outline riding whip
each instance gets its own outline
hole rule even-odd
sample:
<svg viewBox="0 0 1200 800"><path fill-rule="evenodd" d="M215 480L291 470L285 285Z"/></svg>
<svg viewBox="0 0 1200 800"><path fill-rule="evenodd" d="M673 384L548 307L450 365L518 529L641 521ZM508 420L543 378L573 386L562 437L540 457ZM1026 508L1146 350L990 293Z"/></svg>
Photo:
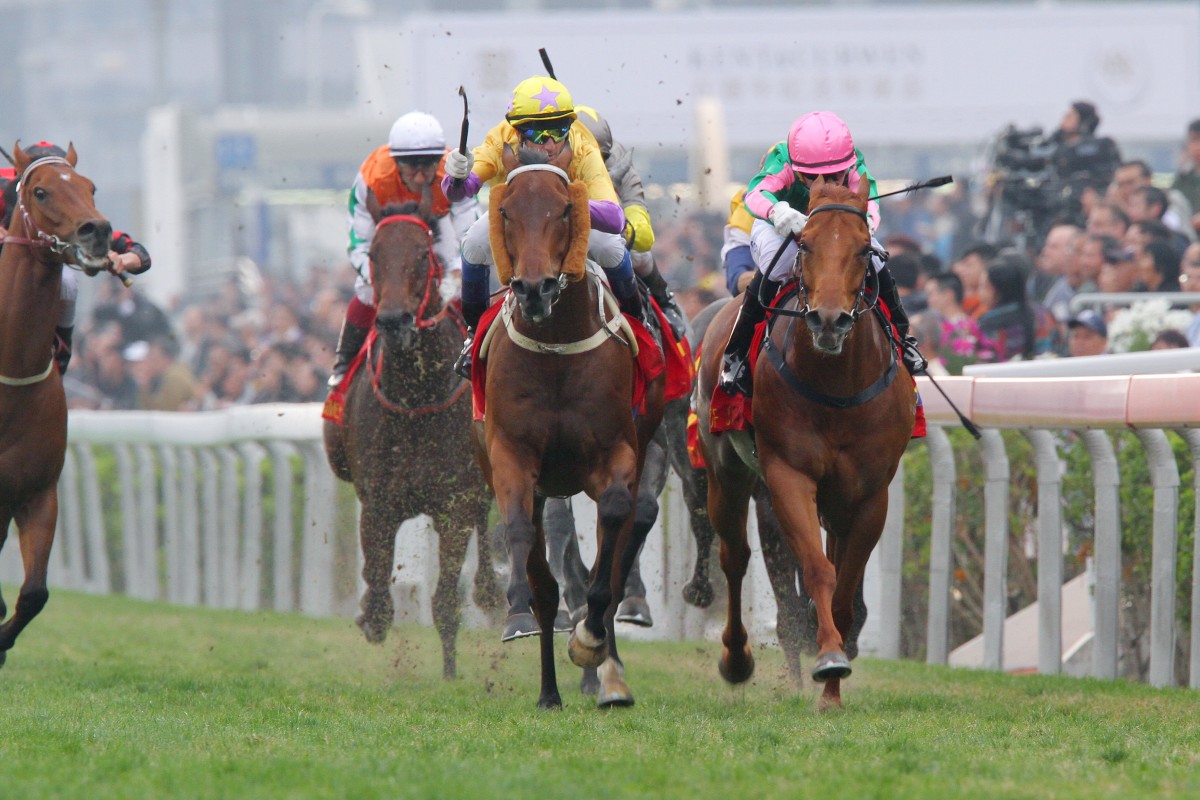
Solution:
<svg viewBox="0 0 1200 800"><path fill-rule="evenodd" d="M465 155L467 145L469 124L469 113L468 100L464 88L461 84L457 92L463 99L464 112L461 127L459 147L458 152ZM462 179L455 179L454 184L462 184Z"/></svg>
<svg viewBox="0 0 1200 800"><path fill-rule="evenodd" d="M545 48L539 48L539 54L546 70L550 77L557 80L555 73Z"/></svg>
<svg viewBox="0 0 1200 800"><path fill-rule="evenodd" d="M953 177L949 175L937 177L919 183L913 184L901 189L870 197L869 200L876 200L882 198L927 188L936 188L953 182Z"/></svg>
<svg viewBox="0 0 1200 800"><path fill-rule="evenodd" d="M0 147L0 152L11 165L16 168L15 162L12 156L2 147Z"/></svg>
<svg viewBox="0 0 1200 800"><path fill-rule="evenodd" d="M981 439L981 433L974 423L961 412L932 376L927 371L923 374L935 387L959 418L962 425L976 440Z"/></svg>

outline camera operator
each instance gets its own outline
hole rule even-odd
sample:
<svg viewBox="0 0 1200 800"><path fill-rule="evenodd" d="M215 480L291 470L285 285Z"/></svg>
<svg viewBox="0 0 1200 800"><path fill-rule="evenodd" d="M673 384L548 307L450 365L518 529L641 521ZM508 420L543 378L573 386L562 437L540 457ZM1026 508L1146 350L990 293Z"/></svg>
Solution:
<svg viewBox="0 0 1200 800"><path fill-rule="evenodd" d="M1051 161L1058 178L1062 182L1068 214L1081 216L1081 198L1086 188L1109 184L1122 159L1115 141L1108 137L1097 137L1095 133L1100 121L1095 106L1090 102L1076 101L1066 110L1058 129L1048 140L1056 146ZM1078 222L1083 225L1084 220L1080 218Z"/></svg>

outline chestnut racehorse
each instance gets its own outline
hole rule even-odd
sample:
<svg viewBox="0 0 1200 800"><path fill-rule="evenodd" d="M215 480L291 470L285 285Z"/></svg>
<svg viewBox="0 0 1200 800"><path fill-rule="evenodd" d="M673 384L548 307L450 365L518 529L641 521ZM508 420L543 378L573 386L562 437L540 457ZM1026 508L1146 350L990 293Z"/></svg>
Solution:
<svg viewBox="0 0 1200 800"><path fill-rule="evenodd" d="M439 576L432 602L432 615L442 643L444 678L456 676L456 637L461 618L458 584L472 530L476 528L479 554L475 585L476 602L487 609L499 603L499 589L492 566L489 539L485 534L490 497L469 457L471 406L469 386L450 369L464 341L465 327L444 304L439 292L443 268L434 255L431 222L414 204L382 209L369 253L377 314L365 361L356 372L345 398L344 425L326 419L324 435L328 461L339 478L353 483L362 507L360 531L365 587L357 623L370 643L383 642L395 616L391 588L397 531L405 520L427 513L439 538Z"/></svg>
<svg viewBox="0 0 1200 800"><path fill-rule="evenodd" d="M800 565L803 581L817 612L817 657L811 677L825 683L821 708L841 707L840 681L852 672L843 642L852 629L854 600L870 554L881 535L887 511L888 487L913 430L915 407L914 387L906 371L899 368L894 344L875 301L877 290L869 261L876 254L866 220L867 181L857 193L819 179L811 188L809 219L798 241L799 282L777 301L763 351L754 371L753 420L757 458L783 537ZM731 684L748 680L753 671L753 658L741 616L741 587L750 553L746 539L747 506L758 476L735 448L736 432L713 434L706 423L725 345L740 299L721 310L705 335L696 399L709 482L709 514L721 540L721 561L729 586L729 607L719 671ZM828 535L823 549L821 527Z"/></svg>
<svg viewBox="0 0 1200 800"><path fill-rule="evenodd" d="M561 707L554 665L553 630L561 592L548 566L542 517L547 496L565 497L583 491L598 504L597 559L592 568L585 617L576 624L570 637L569 654L575 665L599 669L598 706L631 705L634 699L625 681L614 637L614 615L624 590L625 578L641 544L633 535L634 512L645 449L663 415L663 376L648 384L645 409L636 419L632 411L635 362L630 331L597 277L583 266L590 226L586 185L568 178L569 148L550 164L540 154L523 150L520 157L505 149L506 184L492 189L490 216L493 250L502 281L510 283L502 320L496 319L487 356L485 420L476 426L479 463L495 496L507 541L511 568L508 592L509 608L532 607L540 628L541 678L539 708Z"/></svg>
<svg viewBox="0 0 1200 800"><path fill-rule="evenodd" d="M17 204L0 258L0 549L6 540L10 523L15 521L25 575L12 616L4 621L8 610L0 597L0 666L22 630L41 611L48 599L47 568L57 522L57 483L65 458L67 417L64 389L51 352L59 311L62 269L65 262L82 266L93 272L107 268L113 228L93 205L94 183L74 170L78 158L72 144L64 157L31 158L16 144L12 155L18 175Z"/></svg>

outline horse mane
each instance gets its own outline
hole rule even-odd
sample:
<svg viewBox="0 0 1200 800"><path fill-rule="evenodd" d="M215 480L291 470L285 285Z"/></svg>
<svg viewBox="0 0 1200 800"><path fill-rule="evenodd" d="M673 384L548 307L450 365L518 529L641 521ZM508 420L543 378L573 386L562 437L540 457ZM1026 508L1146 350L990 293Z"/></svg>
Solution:
<svg viewBox="0 0 1200 800"><path fill-rule="evenodd" d="M570 227L570 240L567 253L563 261L562 272L572 282L582 280L586 274L586 263L588 243L591 225L587 186L579 179L568 184L569 199L571 204ZM498 211L507 190L507 184L498 184L491 188L489 196L489 236L499 279L502 285L508 285L513 277L512 257L507 248L503 230L503 217ZM542 151L521 147L516 155L520 166L534 164L549 164L552 160Z"/></svg>
<svg viewBox="0 0 1200 800"><path fill-rule="evenodd" d="M831 203L847 204L865 211L866 205L857 192L842 183L822 182L819 186L815 185L810 188L809 213L819 205Z"/></svg>
<svg viewBox="0 0 1200 800"><path fill-rule="evenodd" d="M409 201L402 203L392 203L380 209L376 218L376 224L387 217L400 215L405 216L414 216L422 220L428 227L432 233L435 241L439 238L439 228L436 221L430 213L423 213L418 202Z"/></svg>

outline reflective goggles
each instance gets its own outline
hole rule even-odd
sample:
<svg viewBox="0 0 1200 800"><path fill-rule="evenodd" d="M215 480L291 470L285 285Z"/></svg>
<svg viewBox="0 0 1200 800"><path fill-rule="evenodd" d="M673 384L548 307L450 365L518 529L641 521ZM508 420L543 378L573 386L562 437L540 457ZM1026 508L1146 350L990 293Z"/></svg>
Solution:
<svg viewBox="0 0 1200 800"><path fill-rule="evenodd" d="M520 136L524 139L538 145L544 144L548 142L561 143L567 138L571 125L569 124L548 128L540 128L525 126L518 129Z"/></svg>

